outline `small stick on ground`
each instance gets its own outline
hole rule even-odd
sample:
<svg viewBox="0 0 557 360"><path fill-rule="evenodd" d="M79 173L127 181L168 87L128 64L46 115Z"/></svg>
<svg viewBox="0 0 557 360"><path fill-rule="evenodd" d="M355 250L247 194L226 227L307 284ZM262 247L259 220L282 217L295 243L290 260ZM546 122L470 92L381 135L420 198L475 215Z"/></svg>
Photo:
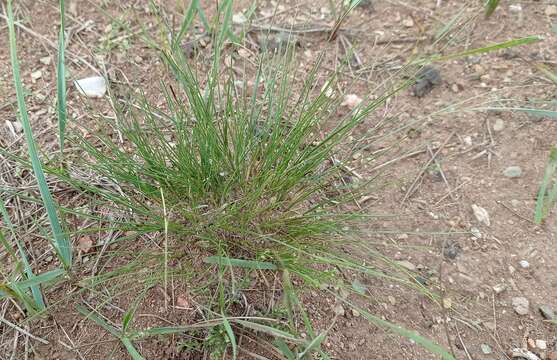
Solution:
<svg viewBox="0 0 557 360"><path fill-rule="evenodd" d="M521 219L526 221L532 224L532 225L539 226L535 222L526 217L521 215L500 201L496 201L496 203L506 209L514 215Z"/></svg>
<svg viewBox="0 0 557 360"><path fill-rule="evenodd" d="M10 327L24 335L46 345L50 343L46 340L31 334L30 332L16 325L1 317L0 318L0 322Z"/></svg>
<svg viewBox="0 0 557 360"><path fill-rule="evenodd" d="M491 166L492 155L491 147L492 149L495 145L495 143L491 129L490 122L489 118L486 118L486 125L489 137L490 137L490 149L488 152L488 167L490 170Z"/></svg>
<svg viewBox="0 0 557 360"><path fill-rule="evenodd" d="M453 193L455 192L459 189L471 182L472 181L471 179L469 180L464 182L459 185L440 198L433 206L434 207L438 205L449 196L450 196L451 192ZM451 197L454 201L454 197L452 196Z"/></svg>
<svg viewBox="0 0 557 360"><path fill-rule="evenodd" d="M470 354L469 353L467 348L461 336L460 332L458 328L458 326L455 322L455 326L457 334L457 335L462 346L466 355L469 360L473 360Z"/></svg>
<svg viewBox="0 0 557 360"><path fill-rule="evenodd" d="M441 165L437 159L434 159L434 162L438 169L444 182L446 185L449 192L448 193L452 200L457 200L453 197L451 187L449 183L441 166ZM431 157L433 158L433 153L429 145L427 146L427 150Z"/></svg>
<svg viewBox="0 0 557 360"><path fill-rule="evenodd" d="M416 186L422 177L425 172L440 152L446 145L453 136L454 136L455 132L452 132L436 151L421 170L420 171L416 177L412 184L406 193L402 201L403 205L409 197L411 197L417 188Z"/></svg>
<svg viewBox="0 0 557 360"><path fill-rule="evenodd" d="M445 289L443 283L443 267L444 261L442 258L439 268L439 276L438 278L441 289L441 310L443 317L443 324L449 346L450 351L452 355L456 358L456 357L451 340L449 328L447 324L447 320L448 316L446 307L445 306Z"/></svg>

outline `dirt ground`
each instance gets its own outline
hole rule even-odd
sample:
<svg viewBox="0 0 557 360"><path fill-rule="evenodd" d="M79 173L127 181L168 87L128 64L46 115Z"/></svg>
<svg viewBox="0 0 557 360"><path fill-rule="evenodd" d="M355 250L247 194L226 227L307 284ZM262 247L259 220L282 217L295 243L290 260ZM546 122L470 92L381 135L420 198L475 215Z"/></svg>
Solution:
<svg viewBox="0 0 557 360"><path fill-rule="evenodd" d="M415 123L401 132L353 155L351 165L366 179L384 171L380 191L367 201L370 211L394 215L370 226L369 241L374 246L442 287L444 310L413 290L377 281L369 284L375 302L363 305L372 313L416 331L454 352L456 359L510 359L514 348L528 349L542 359L557 360L557 327L544 321L538 307L545 305L557 312L557 214L551 215L541 227L533 223L535 200L549 151L557 138L557 126L553 120L510 111L471 111L485 100L513 99L520 103L530 99L557 99L557 86L544 78L535 65L542 62L557 70L557 35L551 32L557 21L557 1L505 1L490 19L477 18L447 43L456 49L471 48L524 36L541 35L544 41L506 51L436 63L442 81L423 97L416 97L408 89L391 101L386 109L370 116L354 135L364 137L380 119L390 118L393 123ZM431 37L465 5L461 1L445 0L392 1L359 6L345 21L338 40L327 42L328 31L298 33L301 66L305 66L323 49L328 54L325 68L335 68L344 48L343 39L350 39L356 50L357 65L343 72L341 86L347 92L363 97L414 55L434 50ZM102 72L101 63L121 72L133 85L146 90L156 103L161 66L156 56L136 38L119 32L103 10L125 22L136 32L153 21L145 1L95 1L67 0L69 31L69 79L77 79L94 74L84 60ZM44 153L56 147L55 84L55 49L58 27L56 1L18 1L16 14L24 27L19 28L18 49L32 123ZM86 326L58 312L29 331L50 341L44 346L31 339L22 340L14 353L14 329L0 326L0 359L23 359L21 344L26 341L34 345L32 359L80 359L128 358L124 349L99 328ZM334 359L432 359L437 358L410 341L374 327L359 315L348 310L334 326L323 346ZM10 71L6 25L3 19L0 23L0 144L11 152L25 146L20 131L13 132L15 98ZM326 1L279 2L277 23L285 26L294 24L332 24L332 16ZM309 294L305 300L314 317L316 328L329 326L333 304L330 299ZM173 350L170 338L138 345L146 359L190 358ZM69 108L75 122L88 119L74 88L70 85ZM257 4L257 17L264 20L276 3L263 1ZM522 316L516 312L512 298L525 297L530 303ZM486 209L491 224L478 222L471 205ZM504 171L513 165L521 168L520 176L509 178ZM175 312L171 321L177 322L194 314ZM390 159L399 159L386 168L379 166ZM247 9L246 3L238 2L237 11ZM449 107L471 98L472 102ZM380 154L391 145L388 155ZM141 325L153 326L147 319Z"/></svg>

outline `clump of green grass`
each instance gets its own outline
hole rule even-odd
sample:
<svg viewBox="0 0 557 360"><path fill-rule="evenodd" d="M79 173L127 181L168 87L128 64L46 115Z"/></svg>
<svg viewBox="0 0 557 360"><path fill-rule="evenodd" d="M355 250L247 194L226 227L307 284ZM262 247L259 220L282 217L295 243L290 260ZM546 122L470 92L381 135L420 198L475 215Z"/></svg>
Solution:
<svg viewBox="0 0 557 360"><path fill-rule="evenodd" d="M308 75L298 73L294 48L288 44L279 57L267 54L255 59L255 74L252 79L236 78L233 70L222 63L226 40L235 41L230 30L232 0L221 2L214 26L210 26L197 1L193 1L177 34L171 31L161 35L162 43L145 38L160 54L173 79L160 85L165 104L157 107L140 95L126 102L112 96L116 119L103 119L103 131L86 138L74 133L65 134L66 120L62 19L58 73L58 106L61 149L65 139L82 150L78 158L64 152L64 167L40 164L26 112L17 62L11 1L8 5L12 61L20 111L32 164L53 231L53 243L63 267L35 277L22 249L18 249L27 280L7 279L0 289L0 296L11 296L33 304L27 292L29 288L36 304L41 302L40 285L68 275L71 283L98 296L101 305L119 297L145 293L157 284L163 288L165 306L170 304L169 284L183 283L205 319L181 326L134 329L133 322L140 300L132 303L117 328L99 315L100 309L77 304L77 311L118 338L134 360L143 358L133 343L149 337L204 331L205 343L191 346L221 357L228 353L235 359L244 349L237 343L240 335L264 342L262 347L287 359L301 359L317 351L327 359L320 346L330 329L315 330L299 296L306 287L317 287L340 303L357 309L362 315L376 325L412 339L446 359L453 359L447 351L417 334L380 319L354 304L348 295L370 296L364 286L344 278L345 273L359 273L414 287L435 298L410 275L354 238L360 223L371 216L349 210L348 202L369 189L366 182L341 188L348 168L339 160L346 154L341 146L353 129L397 92L413 83L412 79L393 84L381 97L365 99L359 106L338 119L339 100L334 91L335 76L320 82L318 76L322 58L317 60ZM73 232L74 238L90 232L123 232L126 236L106 238L91 276L84 276L74 264L68 234L62 231L57 209L46 185L43 169L89 200L89 209L59 208L61 215L94 222L97 226ZM278 283L284 315L277 318L268 313L247 316L235 310L253 278L260 283ZM213 36L211 66L200 71L184 57L179 45L198 14ZM471 55L535 41L527 38L446 56L432 56L435 61ZM309 336L305 340L298 335L301 326ZM0 233L0 242L10 249L5 237ZM110 209L110 216L101 215L99 209Z"/></svg>

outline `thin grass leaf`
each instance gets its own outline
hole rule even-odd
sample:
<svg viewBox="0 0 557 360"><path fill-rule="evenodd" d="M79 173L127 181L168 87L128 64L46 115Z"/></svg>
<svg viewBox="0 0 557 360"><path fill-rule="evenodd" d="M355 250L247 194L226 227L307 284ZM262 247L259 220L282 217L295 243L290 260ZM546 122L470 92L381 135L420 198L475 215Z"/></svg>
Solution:
<svg viewBox="0 0 557 360"><path fill-rule="evenodd" d="M543 38L539 36L527 36L529 37L520 38L507 41L490 45L484 47L471 49L456 53L447 55L440 55L432 57L429 61L436 61L443 62L465 57L478 55L504 49L535 43L543 40Z"/></svg>
<svg viewBox="0 0 557 360"><path fill-rule="evenodd" d="M550 80L557 85L557 73L553 72L549 67L543 64L537 64L536 66L540 72L541 72Z"/></svg>
<svg viewBox="0 0 557 360"><path fill-rule="evenodd" d="M548 165L547 163L546 167L544 177L540 186L537 198L535 210L535 214L534 219L536 223L541 224L545 217L547 216L557 194L557 180L555 183L551 192L547 194L548 187L549 187L555 173L557 169L557 148L553 148L550 153Z"/></svg>
<svg viewBox="0 0 557 360"><path fill-rule="evenodd" d="M262 332L272 336L285 339L294 342L299 343L304 342L298 338L294 335L284 331L265 325L254 322L247 321L243 320L235 320L233 321L245 327L253 330Z"/></svg>
<svg viewBox="0 0 557 360"><path fill-rule="evenodd" d="M173 41L173 47L178 47L181 41L184 36L189 30L198 11L199 7L199 0L193 0L190 5L185 15L178 33L175 37Z"/></svg>
<svg viewBox="0 0 557 360"><path fill-rule="evenodd" d="M489 0L486 2L485 9L485 17L488 18L492 15L498 6L500 0Z"/></svg>
<svg viewBox="0 0 557 360"><path fill-rule="evenodd" d="M24 289L31 288L35 286L41 285L53 282L57 280L61 277L67 273L62 269L55 269L38 275L35 275L31 278L26 280L20 281L16 283L10 284L10 286L18 287L20 289Z"/></svg>
<svg viewBox="0 0 557 360"><path fill-rule="evenodd" d="M419 345L433 353L438 355L445 360L456 360L447 350L430 340L421 336L417 332L409 330L401 326L391 323L380 318L359 307L345 299L337 295L333 292L331 292L338 300L355 309L365 318L372 323L380 327L390 331L396 334L412 340Z"/></svg>
<svg viewBox="0 0 557 360"><path fill-rule="evenodd" d="M95 312L87 310L84 306L78 304L76 307L77 311L86 317L86 318L91 320L117 338L121 339L122 334L120 330L113 326L109 324L103 319L98 315Z"/></svg>
<svg viewBox="0 0 557 360"><path fill-rule="evenodd" d="M276 347L281 353L283 355L289 360L297 360L296 357L284 340L280 339L275 339L274 343Z"/></svg>
<svg viewBox="0 0 557 360"><path fill-rule="evenodd" d="M65 67L65 0L59 0L60 10L60 25L58 45L57 81L57 106L59 126L59 136L60 152L63 153L64 146L65 132L67 117L66 90Z"/></svg>
<svg viewBox="0 0 557 360"><path fill-rule="evenodd" d="M16 37L12 7L12 0L8 0L7 4L9 39L10 55L19 112L19 117L22 123L25 137L34 173L37 179L42 200L45 207L53 235L53 240L52 244L60 260L66 269L70 269L72 262L71 246L69 240L63 231L59 221L54 201L52 197L39 159L36 145L34 140L25 102L23 89L17 56L16 43Z"/></svg>
<svg viewBox="0 0 557 360"><path fill-rule="evenodd" d="M223 326L226 332L227 336L230 341L232 347L233 355L233 359L235 360L237 359L238 347L236 340L235 335L231 326L227 318L223 315Z"/></svg>
<svg viewBox="0 0 557 360"><path fill-rule="evenodd" d="M129 339L125 337L124 337L120 339L122 340L121 341L132 358L134 360L145 360L137 350Z"/></svg>
<svg viewBox="0 0 557 360"><path fill-rule="evenodd" d="M324 332L323 331L320 335L312 339L304 350L299 354L298 355L298 359L302 359L307 355L309 355L318 348L319 348L321 344L325 339L328 333Z"/></svg>
<svg viewBox="0 0 557 360"><path fill-rule="evenodd" d="M19 261L13 248L8 242L2 230L0 228L0 245L2 245L7 253L11 256L14 262L18 262Z"/></svg>
<svg viewBox="0 0 557 360"><path fill-rule="evenodd" d="M12 223L4 203L4 199L0 198L0 212L2 215L3 220L6 225L10 230L13 240L16 244L21 260L23 264L24 270L26 277L30 280L35 277L33 270L28 259L26 251L23 245L20 241L16 234L15 227ZM45 310L45 305L44 301L39 285L32 285L31 289L36 308L40 310ZM6 242L5 246L8 252L12 253L13 249ZM14 258L16 258L14 253Z"/></svg>
<svg viewBox="0 0 557 360"><path fill-rule="evenodd" d="M268 270L277 270L277 266L273 263L267 262L248 260L230 258L226 257L216 256L205 257L204 262L209 264L213 264L225 266L233 266L251 269Z"/></svg>

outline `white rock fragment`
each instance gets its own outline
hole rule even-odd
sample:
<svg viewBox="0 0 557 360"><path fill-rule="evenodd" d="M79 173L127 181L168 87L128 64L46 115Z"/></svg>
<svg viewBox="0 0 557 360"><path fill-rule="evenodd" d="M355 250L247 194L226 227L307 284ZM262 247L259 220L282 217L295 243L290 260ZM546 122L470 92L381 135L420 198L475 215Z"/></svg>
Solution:
<svg viewBox="0 0 557 360"><path fill-rule="evenodd" d="M547 349L547 342L545 340L537 339L535 341L536 348L543 350Z"/></svg>
<svg viewBox="0 0 557 360"><path fill-rule="evenodd" d="M94 77L89 77L81 79L74 81L74 84L80 93L85 96L91 98L100 98L104 96L107 90L107 85L106 81L103 77L99 76L92 76Z"/></svg>
<svg viewBox="0 0 557 360"><path fill-rule="evenodd" d="M362 101L362 99L358 96L355 94L347 94L344 98L344 100L341 105L342 106L346 106L352 109L356 108Z"/></svg>
<svg viewBox="0 0 557 360"><path fill-rule="evenodd" d="M485 209L475 204L472 204L472 208L475 218L476 216L477 221L486 225L489 226L491 225L489 214Z"/></svg>
<svg viewBox="0 0 557 360"><path fill-rule="evenodd" d="M238 12L240 13L233 14L232 19L233 24L235 24L240 25L246 23L248 19L246 17L242 12Z"/></svg>
<svg viewBox="0 0 557 360"><path fill-rule="evenodd" d="M42 78L42 74L43 75L41 70L38 70L31 73L31 75L32 81L35 82L39 79Z"/></svg>

